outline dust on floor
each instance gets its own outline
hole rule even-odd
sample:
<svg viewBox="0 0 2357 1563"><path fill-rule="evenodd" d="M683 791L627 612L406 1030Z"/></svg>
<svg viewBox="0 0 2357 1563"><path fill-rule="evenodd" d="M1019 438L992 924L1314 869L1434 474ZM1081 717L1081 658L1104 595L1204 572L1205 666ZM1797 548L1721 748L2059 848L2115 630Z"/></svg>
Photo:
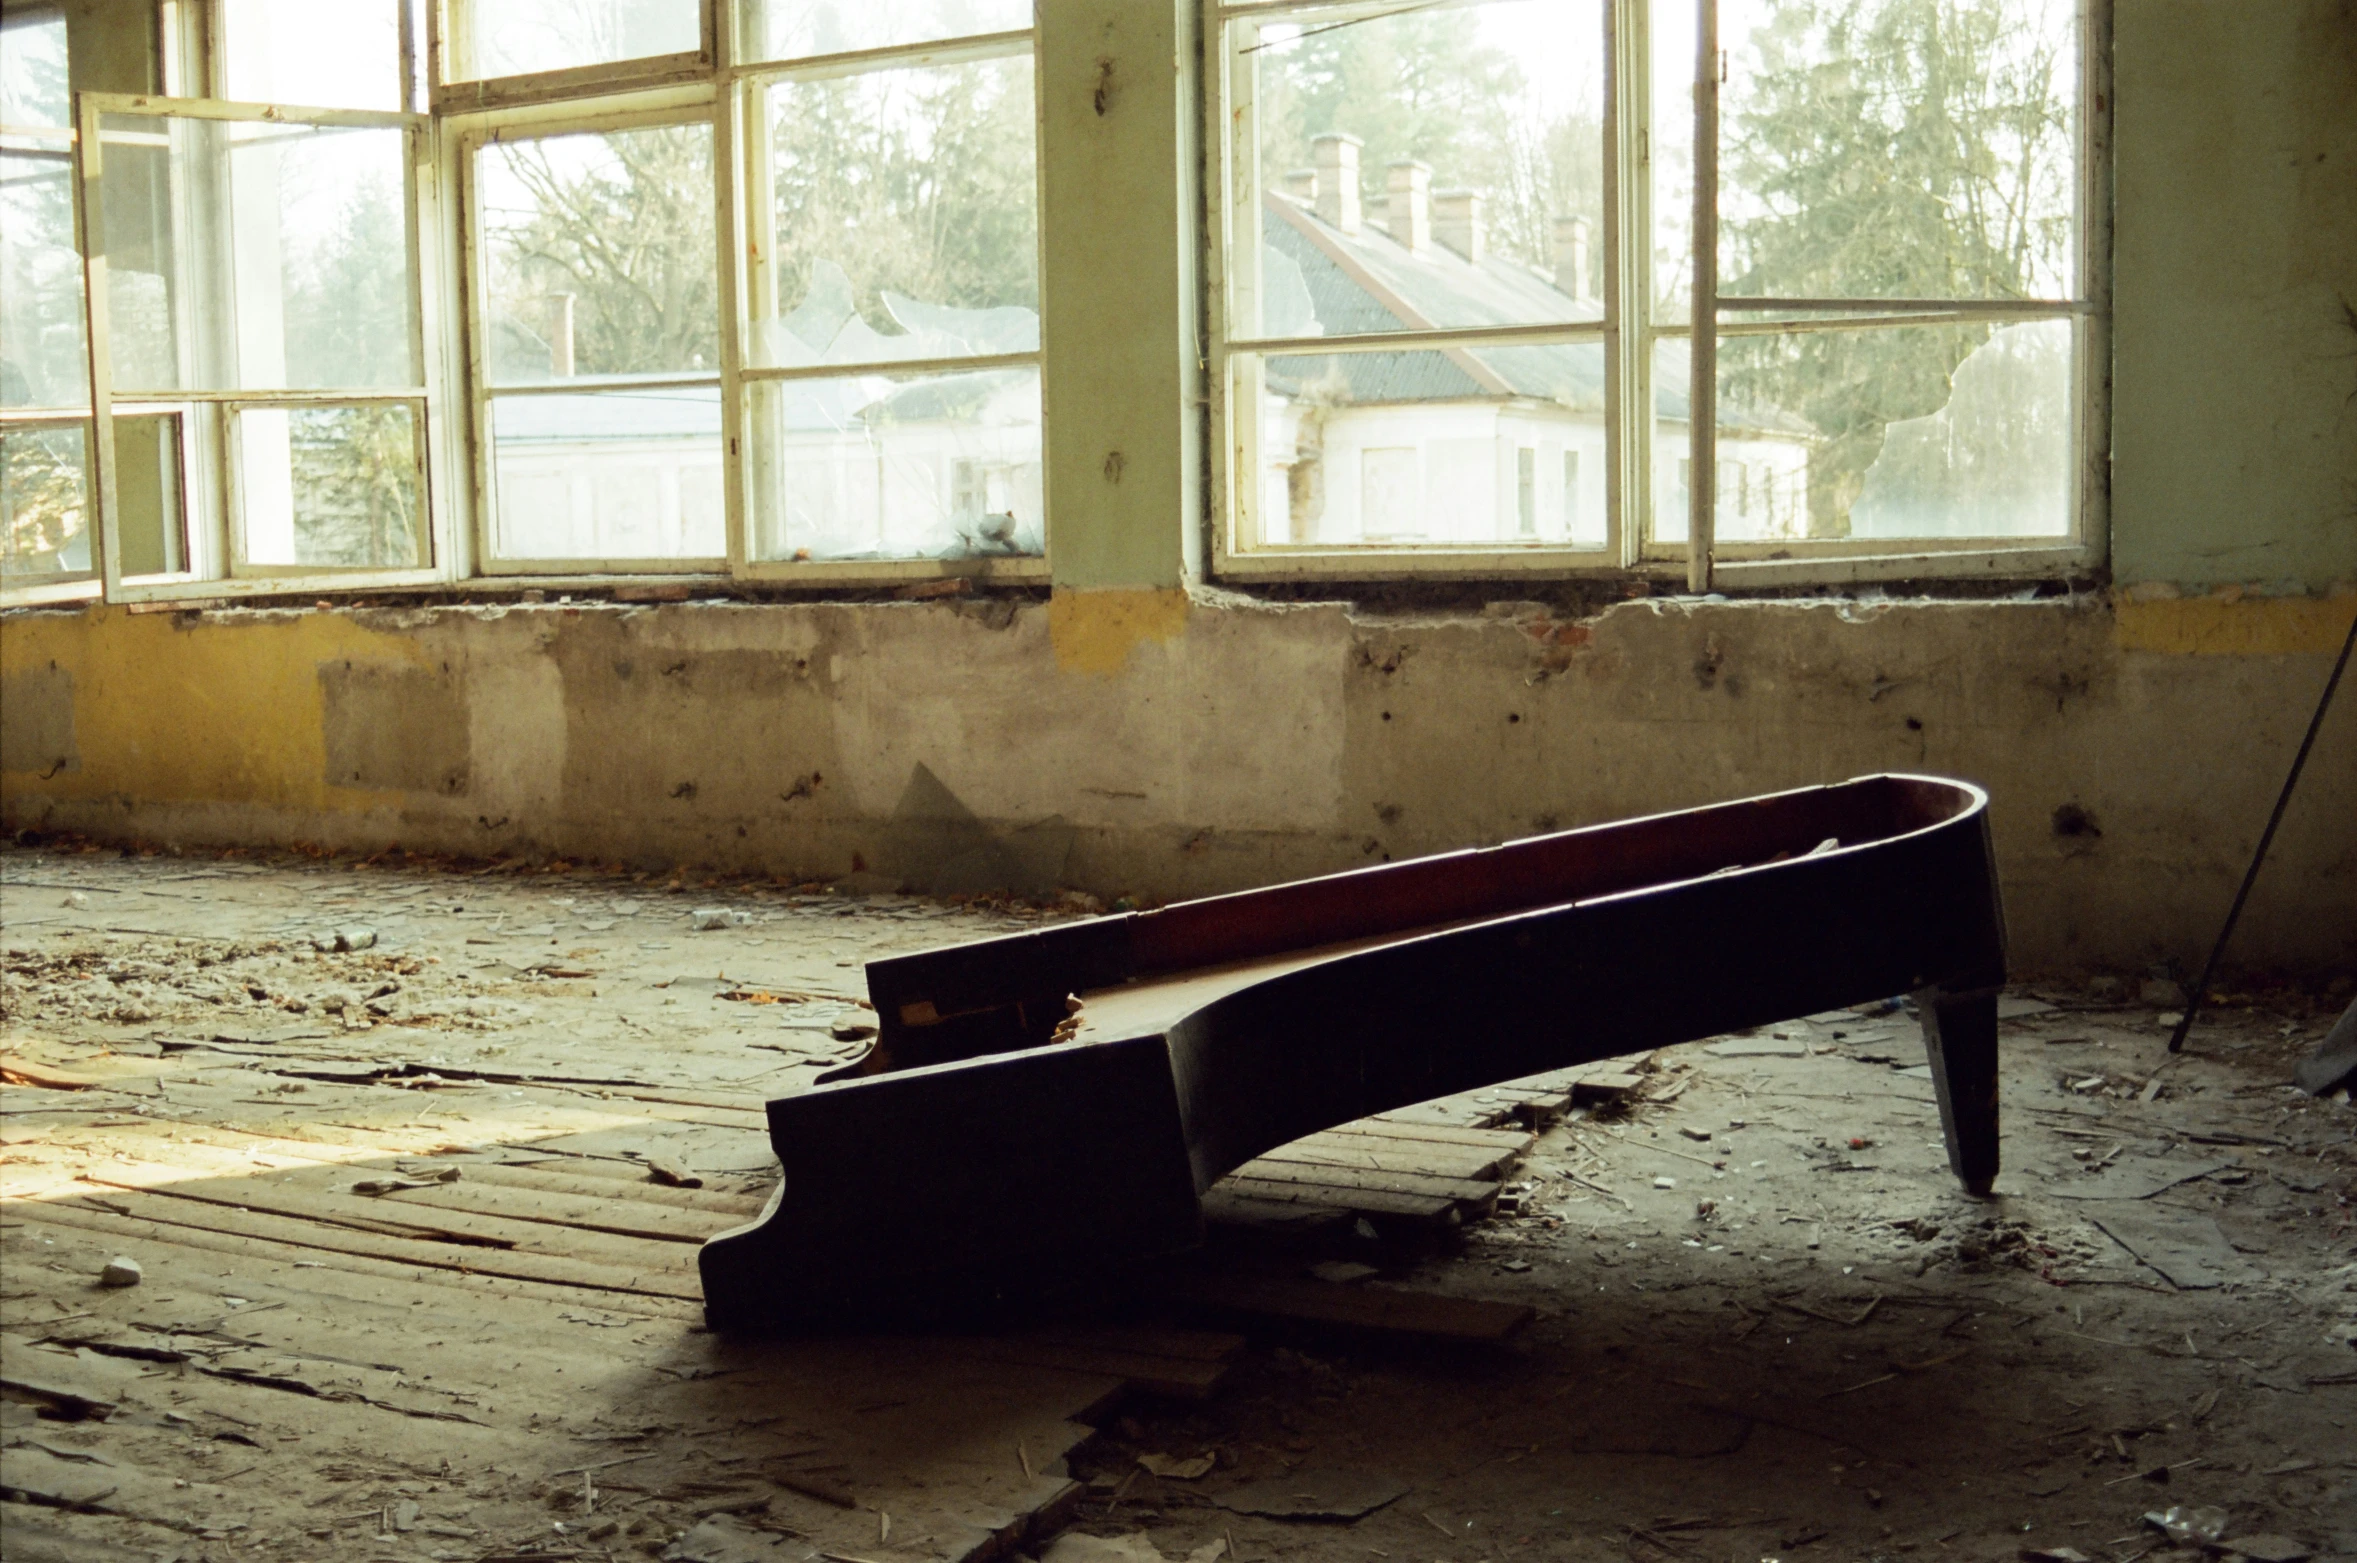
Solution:
<svg viewBox="0 0 2357 1563"><path fill-rule="evenodd" d="M51 849L0 852L7 1041L5 1283L6 1437L19 1491L110 1513L0 1504L11 1556L480 1558L517 1555L961 1559L1041 1544L1058 1524L1184 1555L1473 1563L1499 1558L2012 1557L2030 1547L2125 1560L2178 1547L2144 1515L2221 1510L2222 1540L2272 1533L2297 1550L2357 1552L2357 1304L2351 1108L2291 1092L2288 1064L2326 1028L2329 1000L2280 992L2220 1009L2173 1062L2157 1014L2071 985L2013 994L2005 1024L2006 1166L1996 1201L1968 1200L1947 1174L1919 1042L1905 1013L1831 1015L1658 1054L1633 1104L1556 1121L1499 1203L1444 1253L1352 1221L1223 1264L1530 1304L1538 1319L1507 1346L1444 1349L1255 1323L1247 1351L1198 1318L1126 1318L1088 1338L742 1346L699 1334L687 1241L756 1206L770 1171L754 1107L863 1047L862 962L1070 913L615 875L123 855ZM443 1211L428 1187L319 1226L320 1203L371 1177L426 1183L451 1164L548 1230ZM419 1280L416 1232L484 1256ZM120 1409L79 1420L52 1393L69 1378ZM1354 1521L1249 1512L1380 1500ZM1436 996L1436 1024L1479 1024L1475 997ZM118 1252L146 1267L136 1288L95 1284ZM204 1205L205 1247L155 1213Z"/></svg>

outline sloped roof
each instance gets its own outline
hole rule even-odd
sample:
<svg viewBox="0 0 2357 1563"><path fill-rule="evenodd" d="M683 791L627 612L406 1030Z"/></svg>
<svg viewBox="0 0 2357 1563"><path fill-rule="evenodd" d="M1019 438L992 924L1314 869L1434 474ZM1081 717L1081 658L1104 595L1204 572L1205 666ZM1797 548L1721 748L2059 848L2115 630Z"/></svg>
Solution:
<svg viewBox="0 0 2357 1563"><path fill-rule="evenodd" d="M1418 254L1373 225L1348 235L1283 194L1265 195L1264 271L1269 333L1332 337L1426 327L1452 328L1601 321L1599 303L1574 299L1518 262L1494 255L1473 262L1437 242ZM1331 395L1357 401L1475 400L1508 397L1546 400L1571 409L1602 412L1605 381L1600 343L1370 354L1308 354L1271 359L1267 373L1273 389L1293 395Z"/></svg>

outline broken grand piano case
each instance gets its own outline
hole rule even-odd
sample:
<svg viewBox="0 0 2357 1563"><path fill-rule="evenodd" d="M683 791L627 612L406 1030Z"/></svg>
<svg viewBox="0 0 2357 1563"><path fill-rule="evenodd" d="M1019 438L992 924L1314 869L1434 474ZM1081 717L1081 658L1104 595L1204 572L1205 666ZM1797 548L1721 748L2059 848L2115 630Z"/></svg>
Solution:
<svg viewBox="0 0 2357 1563"><path fill-rule="evenodd" d="M1250 1157L1337 1123L1502 1081L1910 991L1923 1025L1952 1169L1972 1192L1986 1192L1998 1169L1995 998L2004 977L2004 936L1982 790L1950 779L1881 775L1413 860L877 961L867 968L881 1036L860 1066L766 1107L783 1177L759 1220L708 1240L699 1257L710 1324L731 1331L824 1326L903 1315L921 1298L946 1303L1120 1270L1201 1242L1200 1192Z"/></svg>

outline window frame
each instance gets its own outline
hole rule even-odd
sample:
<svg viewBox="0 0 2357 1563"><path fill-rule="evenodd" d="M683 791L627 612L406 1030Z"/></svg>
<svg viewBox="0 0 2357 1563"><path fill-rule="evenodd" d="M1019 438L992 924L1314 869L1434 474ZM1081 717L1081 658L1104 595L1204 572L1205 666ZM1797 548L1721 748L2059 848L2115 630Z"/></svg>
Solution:
<svg viewBox="0 0 2357 1563"><path fill-rule="evenodd" d="M729 312L725 271L716 276L717 364L711 371L686 371L656 379L589 376L558 384L495 385L490 370L490 311L488 293L488 236L483 221L477 158L484 149L501 141L705 123L713 127L715 177L722 173L727 144L716 97L709 82L654 95L635 93L590 100L559 96L531 106L445 117L444 124L457 196L465 303L461 316L465 354L472 573L482 578L509 581L530 577L654 577L727 575L739 525L728 417ZM491 431L491 403L509 396L591 394L613 389L708 385L719 389L726 550L722 554L648 558L624 557L502 558L496 548L497 510L495 448Z"/></svg>
<svg viewBox="0 0 2357 1563"><path fill-rule="evenodd" d="M816 586L906 585L959 577L982 583L1041 583L1049 579L1054 524L1042 488L1043 551L1040 555L936 559L761 560L751 557L752 482L760 453L750 386L860 374L926 374L1027 366L1036 369L1042 387L1040 433L1043 476L1050 444L1044 324L1042 346L1027 352L964 358L780 368L747 365L744 350L755 321L754 291L760 284L754 240L768 225L755 222L755 198L767 201L768 143L761 95L771 83L838 79L888 69L922 68L1028 55L1033 69L1034 209L1044 215L1033 239L1044 293L1046 127L1040 83L1044 73L1036 15L1030 28L784 59L731 62L721 73L729 144L747 148L725 166L730 185L723 195L724 426L729 432L724 457L730 468L730 573L738 582ZM741 5L719 0L728 11L731 54L738 40Z"/></svg>
<svg viewBox="0 0 2357 1563"><path fill-rule="evenodd" d="M1704 546L1655 539L1656 416L1624 416L1625 410L1655 408L1655 345L1687 337L1694 470L1716 472L1716 342L1727 317L1763 313L1752 300L1720 300L1717 291L1717 226L1718 0L1605 0L1603 135L1606 548L1600 552L1546 544L1467 549L1334 545L1253 545L1251 508L1257 471L1258 385L1244 386L1232 357L1272 351L1272 343L1230 337L1230 321L1247 312L1251 268L1230 261L1257 241L1261 200L1257 129L1248 87L1239 91L1234 22L1303 12L1384 14L1382 0L1344 7L1313 0L1204 0L1207 352L1211 456L1209 573L1225 581L1600 578L1683 582L1690 591L1943 579L2075 578L2108 564L2111 253L2111 0L2077 0L2075 295L2060 301L1856 301L1831 315L1897 325L2003 318L2067 318L2073 321L2071 517L2066 537L2002 540L1869 538L1716 543L1714 486L1688 484L1686 533ZM1659 318L1653 218L1651 16L1664 5L1696 5L1693 311L1683 320ZM1512 328L1484 332L1410 331L1370 337L1300 339L1329 354L1345 343L1434 346L1513 337ZM1705 350L1695 328L1706 312L1716 328Z"/></svg>
<svg viewBox="0 0 2357 1563"><path fill-rule="evenodd" d="M97 517L93 549L104 601L163 603L436 586L451 579L453 566L447 517L435 498L448 487L433 431L443 418L437 345L443 292L428 237L436 221L432 171L433 124L428 116L405 112L317 108L162 95L76 92L75 188L77 229L82 243L92 425L90 465ZM404 147L404 222L414 306L410 326L417 382L398 388L116 390L112 367L100 121L112 117L400 130ZM413 406L428 557L424 565L392 568L253 565L242 559L245 526L232 429L238 408L392 404ZM122 573L121 497L113 439L117 415L177 414L180 420L183 569L133 578Z"/></svg>
<svg viewBox="0 0 2357 1563"><path fill-rule="evenodd" d="M36 434L50 430L79 429L83 441L82 484L85 535L89 543L91 563L87 569L20 576L0 588L0 606L27 606L91 600L103 595L104 580L99 553L99 524L94 455L96 438L87 375L87 296L83 301L85 396L79 404L53 404L0 407L0 434ZM75 116L70 93L66 124L6 125L0 131L8 141L34 144L10 149L17 156L31 155L62 162L68 188L68 204L78 286L88 286L80 261L88 251L81 225ZM32 25L36 16L53 15L65 25L64 6L37 6L7 20L10 27Z"/></svg>

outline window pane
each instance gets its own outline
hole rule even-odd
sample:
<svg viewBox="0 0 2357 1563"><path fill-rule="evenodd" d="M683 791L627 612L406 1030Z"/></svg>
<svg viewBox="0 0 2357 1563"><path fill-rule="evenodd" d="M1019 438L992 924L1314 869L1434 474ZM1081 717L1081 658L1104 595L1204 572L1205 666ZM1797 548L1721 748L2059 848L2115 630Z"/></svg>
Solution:
<svg viewBox="0 0 2357 1563"><path fill-rule="evenodd" d="M120 574L131 577L181 572L188 568L181 459L181 418L175 414L119 415L113 420L118 543L121 551Z"/></svg>
<svg viewBox="0 0 2357 1563"><path fill-rule="evenodd" d="M10 127L65 127L71 124L67 29L62 10L40 9L11 14L0 22L0 123Z"/></svg>
<svg viewBox="0 0 2357 1563"><path fill-rule="evenodd" d="M104 153L101 193L106 245L112 366L116 393L170 390L404 388L418 384L414 331L415 292L409 260L405 131L107 115L101 125Z"/></svg>
<svg viewBox="0 0 2357 1563"><path fill-rule="evenodd" d="M1728 293L1778 297L2071 297L2076 290L2073 240L2076 174L2075 108L2077 0L1856 0L1834 7L1817 0L1722 0L1722 35L1730 69L1722 100L1721 286Z"/></svg>
<svg viewBox="0 0 2357 1563"><path fill-rule="evenodd" d="M1026 55L947 67L876 71L836 81L774 84L765 94L775 192L773 262L758 279L750 360L765 366L854 363L1037 351L1039 346L1037 191L1032 60Z"/></svg>
<svg viewBox="0 0 2357 1563"><path fill-rule="evenodd" d="M509 76L695 51L701 47L699 0L471 0L466 11L474 20L462 74L469 79Z"/></svg>
<svg viewBox="0 0 2357 1563"><path fill-rule="evenodd" d="M89 538L89 501L85 427L80 426L36 428L0 426L0 518L4 518L5 534L0 537L0 579L10 585L27 584L27 579L88 572L94 568Z"/></svg>
<svg viewBox="0 0 2357 1563"><path fill-rule="evenodd" d="M1992 329L1987 324L1918 326L1722 338L1719 349L1717 534L1726 541L1814 538L2050 538L2068 535L2072 510L2072 324L2054 319Z"/></svg>
<svg viewBox="0 0 2357 1563"><path fill-rule="evenodd" d="M74 247L70 145L61 137L49 142L11 135L0 149L0 406L85 407L88 400L81 261Z"/></svg>
<svg viewBox="0 0 2357 1563"><path fill-rule="evenodd" d="M1505 0L1481 6L1411 6L1378 15L1309 11L1234 23L1239 68L1255 74L1262 236L1258 289L1240 288L1237 336L1333 335L1428 326L1467 327L1601 319L1604 23L1598 0Z"/></svg>
<svg viewBox="0 0 2357 1563"><path fill-rule="evenodd" d="M767 560L1034 557L1044 552L1039 371L1025 368L894 378L878 375L763 383L747 388L762 461L754 477L753 557Z"/></svg>
<svg viewBox="0 0 2357 1563"><path fill-rule="evenodd" d="M554 560L716 559L726 555L719 397L717 386L498 397L491 404L496 553L501 558Z"/></svg>
<svg viewBox="0 0 2357 1563"><path fill-rule="evenodd" d="M408 107L401 78L400 9L408 0L340 0L330 7L315 0L221 0L220 19L225 91L232 101L396 111Z"/></svg>
<svg viewBox="0 0 2357 1563"><path fill-rule="evenodd" d="M711 126L707 123L557 135L488 145L477 156L490 304L488 327L491 375L496 383L542 382L583 374L679 373L718 369L716 242Z"/></svg>
<svg viewBox="0 0 2357 1563"><path fill-rule="evenodd" d="M1658 324L1690 326L1692 317L1693 243L1692 210L1696 48L1696 6L1673 0L1649 9L1650 123L1648 137L1655 311Z"/></svg>
<svg viewBox="0 0 2357 1563"><path fill-rule="evenodd" d="M740 7L742 48L748 61L775 60L844 52L1027 29L1033 22L1032 0L899 0L887 5L871 0L743 0Z"/></svg>
<svg viewBox="0 0 2357 1563"><path fill-rule="evenodd" d="M1604 363L1600 343L1548 347L1273 357L1260 363L1260 471L1251 478L1262 543L1273 545L1489 546L1503 544L1601 547L1604 539ZM1254 361L1246 357L1238 386L1249 384Z"/></svg>
<svg viewBox="0 0 2357 1563"><path fill-rule="evenodd" d="M250 565L405 568L429 563L414 417L410 406L398 405L241 409L235 419L243 562Z"/></svg>

